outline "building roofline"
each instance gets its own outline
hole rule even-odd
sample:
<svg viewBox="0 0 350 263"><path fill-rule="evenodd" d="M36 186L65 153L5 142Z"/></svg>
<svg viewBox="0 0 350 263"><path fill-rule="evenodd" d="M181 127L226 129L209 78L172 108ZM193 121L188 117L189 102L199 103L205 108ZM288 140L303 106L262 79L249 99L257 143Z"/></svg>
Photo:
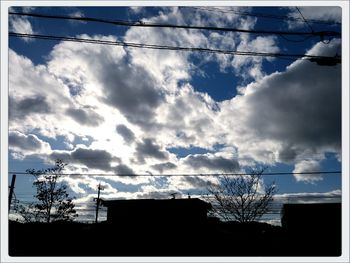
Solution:
<svg viewBox="0 0 350 263"><path fill-rule="evenodd" d="M197 203L206 206L208 209L211 208L211 204L202 200L198 198L184 198L180 199L108 199L110 200L101 199L102 205L106 206L107 207L115 205L113 204L130 203L144 203L148 202L155 203L166 202L179 203Z"/></svg>

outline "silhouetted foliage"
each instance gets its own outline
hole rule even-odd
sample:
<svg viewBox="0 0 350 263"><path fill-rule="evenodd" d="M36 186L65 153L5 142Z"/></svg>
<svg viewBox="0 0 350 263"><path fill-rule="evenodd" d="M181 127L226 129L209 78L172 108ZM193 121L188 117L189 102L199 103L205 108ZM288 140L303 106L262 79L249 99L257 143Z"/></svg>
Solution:
<svg viewBox="0 0 350 263"><path fill-rule="evenodd" d="M77 215L75 209L74 210L75 205L67 192L67 185L63 183L60 179L62 175L62 172L65 168L66 164L59 160L57 160L54 167L40 170L30 169L27 170L28 173L33 175L36 179L33 184L36 188L36 195L34 196L37 200L37 202L30 203L28 206L20 205L17 210L26 222L31 222L36 221L49 223L55 221L69 221L74 219Z"/></svg>
<svg viewBox="0 0 350 263"><path fill-rule="evenodd" d="M258 219L268 211L270 205L273 200L273 196L276 192L276 188L274 184L272 184L262 187L261 179L264 169L259 170L252 170L249 175L225 176L220 177L220 184L212 184L207 188L209 195L206 197L212 205L212 213L217 216L226 221L229 220L235 220L242 223L254 221Z"/></svg>

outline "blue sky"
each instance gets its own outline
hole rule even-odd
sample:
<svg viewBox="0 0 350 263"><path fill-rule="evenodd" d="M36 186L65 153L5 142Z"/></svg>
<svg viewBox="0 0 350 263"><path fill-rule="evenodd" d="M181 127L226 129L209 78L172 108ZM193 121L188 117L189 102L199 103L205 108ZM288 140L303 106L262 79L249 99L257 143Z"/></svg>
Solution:
<svg viewBox="0 0 350 263"><path fill-rule="evenodd" d="M341 66L320 66L307 60L292 61L275 58L224 55L163 50L155 50L9 37L9 171L22 172L29 168L49 167L57 157L68 163L67 172L75 173L146 174L208 173L243 172L252 167L266 166L269 172L341 171ZM9 31L22 33L65 36L163 45L275 53L291 53L330 56L341 55L340 39L332 38L329 43L315 37L307 39L290 36L286 39L279 36L185 29L126 27L98 23L34 18L11 15L9 19ZM279 20L243 15L244 12L301 18L295 7L251 7L198 7L61 7L11 8L12 11L158 23L227 27L255 30L292 31L310 31L309 26L304 21ZM185 195L204 191L206 186L183 177L76 177L65 178L72 192L82 204L95 195L98 183L103 181L106 187L101 196L108 198L132 198L169 197L169 193L178 192ZM305 193L340 194L341 175L304 175L264 176L265 184L275 180L280 194ZM327 24L309 23L314 31L340 31L341 9L337 7L298 7L307 20L321 20L331 22ZM16 190L19 198L33 191L29 183L31 179L19 176ZM209 181L215 182L216 178L210 176Z"/></svg>

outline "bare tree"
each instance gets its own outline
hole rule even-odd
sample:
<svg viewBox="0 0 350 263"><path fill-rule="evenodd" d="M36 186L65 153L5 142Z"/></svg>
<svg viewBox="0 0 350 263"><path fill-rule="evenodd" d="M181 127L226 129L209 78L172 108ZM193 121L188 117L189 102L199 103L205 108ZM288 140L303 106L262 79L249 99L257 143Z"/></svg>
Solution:
<svg viewBox="0 0 350 263"><path fill-rule="evenodd" d="M211 202L213 208L212 209L213 214L224 220L235 220L239 222L248 222L257 220L269 210L270 205L273 200L273 196L276 192L276 188L274 183L262 187L261 179L264 169L259 170L252 170L249 175L243 175L231 176L223 175L220 179L220 183L210 185L207 189L209 194L207 195L206 199Z"/></svg>
<svg viewBox="0 0 350 263"><path fill-rule="evenodd" d="M20 205L17 211L21 214L25 221L41 221L49 223L53 221L68 221L73 220L73 218L77 216L76 212L74 208L75 206L67 191L67 186L59 180L66 165L61 160L57 160L54 167L42 170L28 169L27 172L33 175L36 179L33 184L36 188L36 194L34 197L39 201L31 203L27 206Z"/></svg>

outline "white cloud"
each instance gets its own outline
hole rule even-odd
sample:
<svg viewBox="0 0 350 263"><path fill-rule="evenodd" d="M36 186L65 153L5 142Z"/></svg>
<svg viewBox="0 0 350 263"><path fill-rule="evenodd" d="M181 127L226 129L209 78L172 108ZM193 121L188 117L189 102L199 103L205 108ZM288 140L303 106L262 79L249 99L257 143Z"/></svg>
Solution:
<svg viewBox="0 0 350 263"><path fill-rule="evenodd" d="M10 30L18 33L29 34L33 34L34 31L33 30L31 24L27 19L20 17L10 18Z"/></svg>
<svg viewBox="0 0 350 263"><path fill-rule="evenodd" d="M65 128L58 124L62 123L65 118L62 114L65 107L69 107L73 101L70 100L68 88L58 82L55 77L50 74L45 66L41 65L36 66L27 58L19 55L9 49L9 113L10 117L9 124L10 129L17 130L25 133L29 132L35 128L44 136L55 137L58 130Z"/></svg>
<svg viewBox="0 0 350 263"><path fill-rule="evenodd" d="M74 11L68 14L68 16L76 18L84 18L85 16L85 15L81 10L77 10L75 11ZM77 20L69 19L71 20L66 20L73 26L78 26L82 24L87 24L87 22L82 20Z"/></svg>
<svg viewBox="0 0 350 263"><path fill-rule="evenodd" d="M85 100L86 105L88 103L100 104L102 100L106 104L115 108L131 122L141 126L150 128L153 123L153 112L160 104L163 96L158 83L154 79L144 68L135 65L131 65L123 48L103 46L96 46L88 44L83 45L74 43L63 43L56 46L51 54L52 59L49 63L49 69L55 76L64 81L68 85L81 87L79 92L80 98L93 100L92 96L96 97L94 102ZM116 40L113 36L101 37L97 36L93 39ZM66 67L61 66L66 64Z"/></svg>
<svg viewBox="0 0 350 263"><path fill-rule="evenodd" d="M242 56L235 56L231 63L233 68L238 74L242 74L245 79L252 78L255 80L261 79L264 75L262 68L262 64L263 60L272 61L273 59L268 57L254 56L256 57ZM246 37L242 37L241 40L242 40L237 47L237 50L242 51L256 52L265 53L278 53L280 50L276 43L278 38L270 36L265 37L259 36L251 40ZM247 74L243 72L249 72Z"/></svg>
<svg viewBox="0 0 350 263"><path fill-rule="evenodd" d="M9 21L9 31L25 34L33 34L35 33L29 20L25 17L11 15ZM23 41L28 42L33 40L34 39L28 38L21 38Z"/></svg>
<svg viewBox="0 0 350 263"><path fill-rule="evenodd" d="M321 170L321 166L319 162L314 160L303 160L297 163L296 164L293 173L299 173L316 172ZM313 182L323 180L322 175L318 174L295 174L295 177L297 181L309 182Z"/></svg>
<svg viewBox="0 0 350 263"><path fill-rule="evenodd" d="M137 14L141 13L144 9L144 7L142 6L132 6L130 7L129 7L131 12L135 14Z"/></svg>
<svg viewBox="0 0 350 263"><path fill-rule="evenodd" d="M300 11L306 20L317 20L333 22L340 22L341 24L342 11L341 7L335 6L326 6L328 7L322 6L302 6L298 7ZM300 14L296 9L297 8L290 8L289 7L290 11L288 15L294 18L301 19L300 21L289 21L288 24L289 28L307 27ZM312 28L313 24L309 23Z"/></svg>
<svg viewBox="0 0 350 263"><path fill-rule="evenodd" d="M181 80L189 80L194 73L199 71L200 65L192 65L190 58L197 57L201 60L201 65L213 61L218 63L221 71L225 71L229 69L233 69L236 75L245 79L252 78L260 78L264 75L261 65L263 60L272 60L268 58L259 57L251 58L243 56L232 56L220 54L208 54L154 50L132 49L130 51L134 63L145 68L167 88L171 90L175 83ZM275 38L271 37L263 37L251 38L249 34L228 32L217 32L213 31L209 33L199 30L172 29L168 28L141 28L136 27L129 29L124 39L128 42L175 46L212 48L219 49L264 52L275 52L279 50ZM220 27L233 27L245 29L252 29L257 20L251 17L243 18L229 12L222 13L208 12L204 10L194 10L185 8L164 8L157 16L143 20L144 22L153 23L157 23L202 25L207 25Z"/></svg>
<svg viewBox="0 0 350 263"><path fill-rule="evenodd" d="M341 128L341 87L340 66L324 67L305 60L295 62L287 68L286 72L277 72L247 86L242 95L238 95L230 101L220 102L220 122L227 124L223 128L227 133L227 140L238 146L240 158L249 157L270 164L276 161L288 162L308 158L318 158L326 152L340 152L341 138L340 134ZM334 40L328 45L318 44L309 51L314 54L325 54L334 53L339 44L339 40Z"/></svg>
<svg viewBox="0 0 350 263"><path fill-rule="evenodd" d="M70 13L69 16L76 17L76 18L80 18L85 17L84 13L80 10L77 10L77 11Z"/></svg>
<svg viewBox="0 0 350 263"><path fill-rule="evenodd" d="M38 134L54 138L62 135L70 149L46 151L40 157L51 160L60 157L70 162L70 171L76 172L155 173L169 171L183 173L208 172L220 172L242 168L260 163L271 164L277 162L297 163L296 170L305 169L305 161L314 164L324 158L324 152L340 152L340 66L323 67L305 60L295 62L284 71L266 76L262 69L263 58L216 56L169 51L134 49L112 46L62 42L54 46L46 65L35 65L28 59L10 50L9 76L10 86L10 128L28 137L35 130ZM279 52L275 37L260 37L252 38L244 34L226 33L205 33L194 30L185 30L151 29L133 27L128 30L123 40L128 42L191 46L213 47L264 52ZM199 87L193 87L188 83L198 68L192 64L192 57L203 59L203 63L214 62L223 70L233 70L244 79L254 79L252 83L241 89L241 93L232 99L218 103L207 94L196 91ZM193 23L206 22L219 25L225 18L233 25L248 29L255 25L256 19L242 19L228 14L209 18L207 13L195 13ZM179 8L164 8L159 14L147 21L185 24L189 18ZM191 189L199 184L188 178L168 178L163 186L156 186L166 195L168 189ZM208 150L208 154L192 155L182 158L170 153L165 149L192 146L201 147ZM107 178L111 181L133 185L158 183L154 178L126 177ZM340 43L336 39L328 45L317 44L310 50L310 54L333 54ZM73 190L78 193L85 191L79 183L92 186L97 181L78 178L69 182ZM78 37L116 41L121 39L114 36L94 36L82 35ZM76 145L75 138L93 138L89 146ZM151 195L151 189L143 186L138 194ZM220 150L214 149L216 144L224 145ZM110 192L115 196L122 196L121 192ZM137 196L133 193L126 196Z"/></svg>

